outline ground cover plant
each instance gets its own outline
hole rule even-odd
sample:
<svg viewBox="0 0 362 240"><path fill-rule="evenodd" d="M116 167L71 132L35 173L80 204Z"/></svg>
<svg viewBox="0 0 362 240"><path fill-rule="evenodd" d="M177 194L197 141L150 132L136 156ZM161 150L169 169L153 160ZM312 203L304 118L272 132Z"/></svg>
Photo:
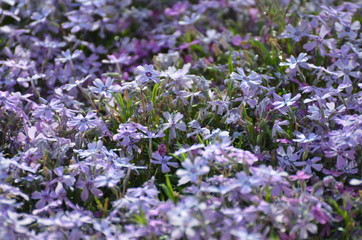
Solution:
<svg viewBox="0 0 362 240"><path fill-rule="evenodd" d="M10 239L248 239L362 239L362 77L361 2L318 0L192 0L186 1L102 0L0 0L0 239Z"/></svg>

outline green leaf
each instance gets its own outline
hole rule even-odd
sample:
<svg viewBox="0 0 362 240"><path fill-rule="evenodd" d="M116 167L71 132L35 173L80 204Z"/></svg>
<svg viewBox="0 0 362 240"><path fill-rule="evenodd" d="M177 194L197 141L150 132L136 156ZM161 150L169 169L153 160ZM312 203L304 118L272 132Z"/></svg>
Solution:
<svg viewBox="0 0 362 240"><path fill-rule="evenodd" d="M175 204L177 201L176 195L173 190L172 185L169 179L169 175L165 175L166 180L166 184L160 184L160 185L168 198L171 199Z"/></svg>
<svg viewBox="0 0 362 240"><path fill-rule="evenodd" d="M131 217L131 221L135 222L136 223L140 223L138 224L145 225L146 227L147 223L147 219L144 212L141 210L139 214L135 214Z"/></svg>

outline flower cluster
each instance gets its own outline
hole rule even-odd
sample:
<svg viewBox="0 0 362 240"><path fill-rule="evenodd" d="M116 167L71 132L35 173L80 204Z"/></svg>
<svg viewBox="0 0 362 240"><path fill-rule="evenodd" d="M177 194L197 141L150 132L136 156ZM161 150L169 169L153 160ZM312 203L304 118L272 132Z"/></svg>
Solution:
<svg viewBox="0 0 362 240"><path fill-rule="evenodd" d="M0 239L228 239L358 239L362 234L362 193L362 74L361 5L342 1L293 1L289 0L243 1L209 0L187 1L99 0L73 0L51 1L5 0L0 2L0 192Z"/></svg>

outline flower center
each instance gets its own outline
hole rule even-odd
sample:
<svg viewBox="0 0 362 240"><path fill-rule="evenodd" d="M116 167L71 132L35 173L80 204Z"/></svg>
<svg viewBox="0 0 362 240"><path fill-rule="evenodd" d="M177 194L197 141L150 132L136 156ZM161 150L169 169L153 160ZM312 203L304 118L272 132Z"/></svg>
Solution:
<svg viewBox="0 0 362 240"><path fill-rule="evenodd" d="M151 76L152 78L152 73L150 72L146 72L145 75L150 78Z"/></svg>
<svg viewBox="0 0 362 240"><path fill-rule="evenodd" d="M162 164L166 164L168 161L166 159L162 159L161 162Z"/></svg>

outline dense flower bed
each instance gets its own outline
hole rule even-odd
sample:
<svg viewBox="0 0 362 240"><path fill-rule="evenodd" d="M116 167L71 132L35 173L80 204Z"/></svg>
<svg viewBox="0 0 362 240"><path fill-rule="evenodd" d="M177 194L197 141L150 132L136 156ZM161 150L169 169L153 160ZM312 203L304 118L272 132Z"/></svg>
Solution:
<svg viewBox="0 0 362 240"><path fill-rule="evenodd" d="M360 65L362 61L361 3L325 0L302 1L282 0L201 0L177 1L111 0L1 0L0 5L0 233L0 239L240 239L361 239L362 233L362 146L362 77Z"/></svg>

